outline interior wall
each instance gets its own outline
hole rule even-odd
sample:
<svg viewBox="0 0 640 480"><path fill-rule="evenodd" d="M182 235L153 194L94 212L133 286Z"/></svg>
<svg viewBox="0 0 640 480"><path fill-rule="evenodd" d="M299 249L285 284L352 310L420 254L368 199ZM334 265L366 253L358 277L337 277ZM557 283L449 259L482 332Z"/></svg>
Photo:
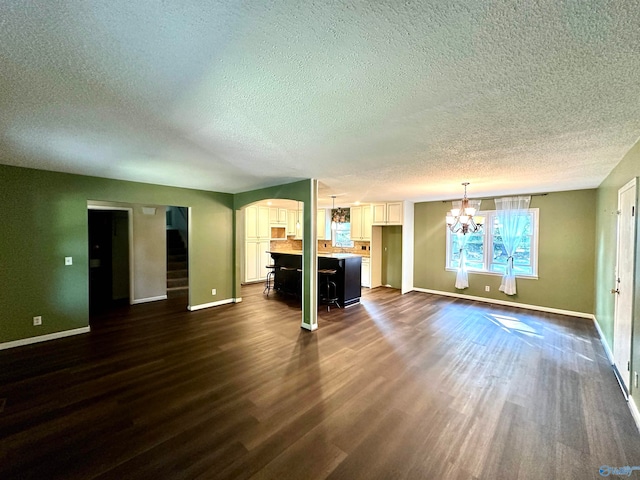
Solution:
<svg viewBox="0 0 640 480"><path fill-rule="evenodd" d="M467 295L589 314L594 313L594 295L595 217L596 190L581 190L577 191L549 193L543 196L532 196L530 208L539 208L538 279L517 278L517 295L509 296L498 290L501 282L501 275L469 273L469 288L462 290L454 289L456 271L446 271L446 236L445 215L451 207L451 202L424 202L415 204L415 224L414 286L420 288ZM492 200L482 200L482 210L495 210L495 205ZM490 286L490 292L485 292L485 286Z"/></svg>
<svg viewBox="0 0 640 480"><path fill-rule="evenodd" d="M615 286L615 276L617 241L617 214L618 190L635 177L640 177L640 142L638 142L629 151L601 184L597 191L596 218L595 296L595 315L607 342L610 348L614 347L613 343L615 298L609 291ZM632 346L632 359L631 372L640 371L640 224L637 219L636 243L635 294ZM632 396L636 389L631 385ZM636 201L636 213L640 206Z"/></svg>
<svg viewBox="0 0 640 480"><path fill-rule="evenodd" d="M88 223L87 200L97 200L144 205L179 205L191 207L192 253L198 260L190 271L190 305L197 305L225 299L232 299L234 292L234 262L233 195L53 172L0 165L0 207L4 218L2 235L0 235L0 285L0 300L2 319L0 323L0 343L18 340L88 326ZM42 315L42 325L34 328L32 317ZM64 266L64 256L73 256L73 266ZM211 288L217 288L217 296L211 294Z"/></svg>
<svg viewBox="0 0 640 480"><path fill-rule="evenodd" d="M167 270L166 231L166 206L154 206L156 212L152 214L144 214L142 205L136 205L133 209L134 287L133 291L134 295L133 301L138 302L165 296L167 292Z"/></svg>
<svg viewBox="0 0 640 480"><path fill-rule="evenodd" d="M129 299L130 294L129 253L129 220L127 211L113 211L112 238L112 300L118 300Z"/></svg>

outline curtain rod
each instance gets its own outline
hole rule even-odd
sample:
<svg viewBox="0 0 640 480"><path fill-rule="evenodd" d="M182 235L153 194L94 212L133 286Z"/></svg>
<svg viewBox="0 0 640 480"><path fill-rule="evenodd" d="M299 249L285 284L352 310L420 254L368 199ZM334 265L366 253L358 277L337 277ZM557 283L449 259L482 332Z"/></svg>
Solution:
<svg viewBox="0 0 640 480"><path fill-rule="evenodd" d="M546 196L549 194L547 193L538 193L534 194L527 194L521 195L523 194L513 195L506 195L507 197L512 196L529 196L533 197L538 196ZM469 198L469 200L482 200L480 201L489 200L494 200L497 198L504 198L499 196L493 196L495 197L473 198ZM453 198L455 199L447 200L442 200L443 203L447 203L453 201L457 201L460 199L458 198Z"/></svg>

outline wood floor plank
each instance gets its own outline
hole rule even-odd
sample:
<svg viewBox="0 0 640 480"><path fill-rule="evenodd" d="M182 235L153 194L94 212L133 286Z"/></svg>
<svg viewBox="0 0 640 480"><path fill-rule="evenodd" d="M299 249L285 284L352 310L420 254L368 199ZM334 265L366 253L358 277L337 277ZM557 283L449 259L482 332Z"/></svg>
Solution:
<svg viewBox="0 0 640 480"><path fill-rule="evenodd" d="M313 333L300 329L299 302L274 295L263 297L261 285L243 286L242 303L188 313L183 298L119 308L91 319L91 333L0 352L0 479L130 479L394 478L485 479L600 478L599 466L640 465L640 437L592 323L588 320L414 292L404 295L390 288L365 289L362 306L319 311L319 330Z"/></svg>

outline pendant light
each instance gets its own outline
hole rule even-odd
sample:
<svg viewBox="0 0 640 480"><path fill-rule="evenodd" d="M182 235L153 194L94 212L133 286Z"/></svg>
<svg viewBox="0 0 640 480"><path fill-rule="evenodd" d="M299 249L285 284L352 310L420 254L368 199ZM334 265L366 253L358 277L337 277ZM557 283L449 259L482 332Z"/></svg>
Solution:
<svg viewBox="0 0 640 480"><path fill-rule="evenodd" d="M335 231L337 228L337 224L334 217L335 205L335 200L336 196L334 195L332 195L332 210L331 215L332 219L331 226L331 230Z"/></svg>
<svg viewBox="0 0 640 480"><path fill-rule="evenodd" d="M474 233L480 230L484 223L484 217L475 215L480 206L481 200L469 200L467 197L467 187L470 182L464 182L464 198L459 202L453 202L453 208L447 213L446 222L452 233L461 233L465 235L468 233Z"/></svg>
<svg viewBox="0 0 640 480"><path fill-rule="evenodd" d="M299 218L300 209L299 206L300 201L297 201L296 220L296 230L300 230L301 226Z"/></svg>

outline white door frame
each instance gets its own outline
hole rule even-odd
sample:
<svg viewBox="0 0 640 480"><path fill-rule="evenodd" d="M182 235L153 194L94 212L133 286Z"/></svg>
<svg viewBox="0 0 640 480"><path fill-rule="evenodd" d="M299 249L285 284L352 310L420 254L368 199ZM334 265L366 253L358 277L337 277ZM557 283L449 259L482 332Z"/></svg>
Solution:
<svg viewBox="0 0 640 480"><path fill-rule="evenodd" d="M615 284L611 291L615 296L613 354L618 376L622 383L626 394L631 391L631 371L633 312L634 304L635 241L637 218L635 210L637 203L637 178L635 178L618 190L618 203L616 237L616 261ZM623 196L631 194L631 205L623 204ZM630 231L625 228L629 227Z"/></svg>

